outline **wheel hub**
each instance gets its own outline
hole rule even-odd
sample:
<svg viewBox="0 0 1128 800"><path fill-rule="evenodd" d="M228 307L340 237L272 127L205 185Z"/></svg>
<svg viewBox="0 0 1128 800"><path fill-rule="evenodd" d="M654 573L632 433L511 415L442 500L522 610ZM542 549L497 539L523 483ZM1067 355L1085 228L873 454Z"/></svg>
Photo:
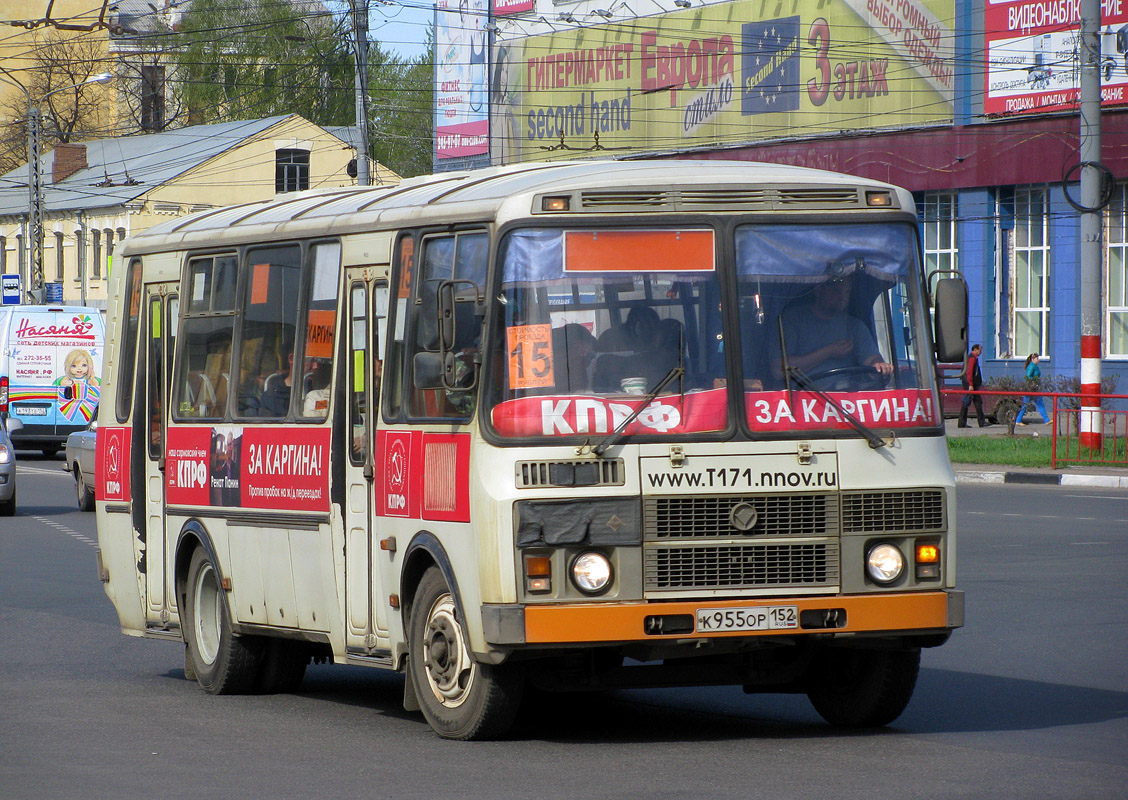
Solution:
<svg viewBox="0 0 1128 800"><path fill-rule="evenodd" d="M445 593L437 599L428 613L426 634L423 646L423 663L429 687L439 701L447 707L457 707L465 701L473 684L476 668L465 642L460 624L457 619L457 610L450 595Z"/></svg>

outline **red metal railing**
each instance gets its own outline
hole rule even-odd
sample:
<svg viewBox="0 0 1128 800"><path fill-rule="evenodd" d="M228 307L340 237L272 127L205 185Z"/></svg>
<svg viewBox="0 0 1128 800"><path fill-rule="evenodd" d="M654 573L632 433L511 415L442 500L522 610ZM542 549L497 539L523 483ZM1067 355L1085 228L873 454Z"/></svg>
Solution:
<svg viewBox="0 0 1128 800"><path fill-rule="evenodd" d="M1020 404L1027 398L1039 397L1051 399L1052 405L1050 411L1053 434L1051 446L1051 468L1057 468L1059 464L1077 463L1128 466L1128 411L1103 408L1098 412L1080 408L1083 395L1076 393L993 391L984 390L942 389L940 394L949 396L978 395L984 397L991 396L1013 400ZM1082 413L1099 413L1101 420L1101 446L1096 449L1081 444L1081 417ZM1111 400L1128 400L1128 394L1100 394L1099 399L1102 406Z"/></svg>

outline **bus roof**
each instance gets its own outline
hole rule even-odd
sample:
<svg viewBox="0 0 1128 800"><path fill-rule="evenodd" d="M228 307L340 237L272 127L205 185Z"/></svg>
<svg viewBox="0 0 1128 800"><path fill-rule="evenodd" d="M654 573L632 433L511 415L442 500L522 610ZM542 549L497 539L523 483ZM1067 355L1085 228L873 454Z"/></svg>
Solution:
<svg viewBox="0 0 1128 800"><path fill-rule="evenodd" d="M249 241L324 233L328 227L337 233L424 224L431 218L479 220L494 218L506 201L523 203L522 213L529 212L534 195L580 193L577 211L618 212L692 211L821 210L858 208L864 204L859 188L897 189L877 181L807 168L742 161L701 160L591 161L524 164L407 178L397 185L324 189L282 194L270 200L211 209L162 223L126 240L122 255L165 251L216 244L216 231L224 231L223 242ZM790 187L796 194L764 192L764 186ZM910 196L901 189L899 206L905 208Z"/></svg>

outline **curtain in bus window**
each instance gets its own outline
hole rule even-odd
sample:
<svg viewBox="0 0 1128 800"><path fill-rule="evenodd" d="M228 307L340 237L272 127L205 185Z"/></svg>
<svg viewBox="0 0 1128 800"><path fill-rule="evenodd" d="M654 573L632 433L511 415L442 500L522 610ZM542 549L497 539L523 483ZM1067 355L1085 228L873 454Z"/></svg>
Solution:
<svg viewBox="0 0 1128 800"><path fill-rule="evenodd" d="M865 224L860 225L779 225L741 226L736 233L737 273L742 276L782 277L791 280L815 282L824 280L829 276L846 276L857 270L881 273L887 281L905 274L909 266L907 259L916 249L912 229L906 225Z"/></svg>
<svg viewBox="0 0 1128 800"><path fill-rule="evenodd" d="M246 287L243 298L238 409L240 416L274 418L284 418L289 411L295 379L301 380L301 367L294 364L301 288L301 248L296 246L250 250L246 257Z"/></svg>

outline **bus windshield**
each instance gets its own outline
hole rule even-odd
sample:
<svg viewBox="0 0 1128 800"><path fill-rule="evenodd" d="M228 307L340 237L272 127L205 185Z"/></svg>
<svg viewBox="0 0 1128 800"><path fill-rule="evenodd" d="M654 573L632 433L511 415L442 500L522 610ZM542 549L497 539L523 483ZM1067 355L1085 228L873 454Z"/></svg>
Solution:
<svg viewBox="0 0 1128 800"><path fill-rule="evenodd" d="M875 427L931 427L938 424L928 358L915 235L911 225L847 224L738 225L731 248L714 228L524 229L508 233L500 247L500 305L487 399L491 427L504 437L593 437L622 428L623 435L646 438L725 433L740 420L753 436L798 430L852 430L847 414ZM726 269L736 273L737 298L727 302ZM727 264L721 253L735 252L735 264Z"/></svg>

